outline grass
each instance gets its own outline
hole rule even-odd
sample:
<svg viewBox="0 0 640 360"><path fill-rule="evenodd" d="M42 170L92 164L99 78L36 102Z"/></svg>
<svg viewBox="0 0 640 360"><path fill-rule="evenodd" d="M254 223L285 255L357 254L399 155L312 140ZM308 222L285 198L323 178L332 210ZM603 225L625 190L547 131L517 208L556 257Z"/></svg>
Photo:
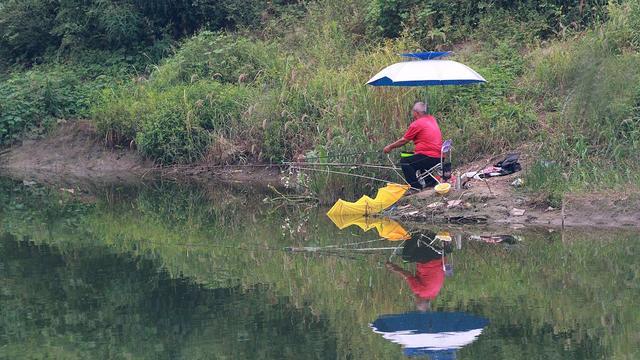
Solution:
<svg viewBox="0 0 640 360"><path fill-rule="evenodd" d="M622 5L611 5L610 20L587 33L576 36L574 41L560 42L532 53L534 70L526 80L533 89L532 93L540 112L545 114L545 118L539 124L543 131L537 136L545 141L541 149L541 162L535 165L529 173L531 189L559 193L563 191L586 190L596 187L614 187L625 184L638 185L638 146L640 139L638 128L640 98L639 94L640 74L637 70L640 62L633 39L638 30L628 23L639 7L635 1ZM550 161L554 162L553 167L546 166Z"/></svg>
<svg viewBox="0 0 640 360"><path fill-rule="evenodd" d="M629 0L589 9L572 27L562 27L563 31L550 35L563 21L553 17L553 8L569 17L578 16L573 10L551 7L542 12L519 4L519 13L509 7L477 12L474 6L464 8L472 23L459 25L476 30L464 38L452 23L440 23L432 15L441 12L446 14L458 5L429 4L430 11L401 23L405 28L394 39L381 39L377 31L410 13L410 7L393 10L386 2L368 3L358 0L308 4L304 13L268 20L259 34L248 29L232 32L203 31L180 42L173 53L151 67L139 59L95 65L112 70L91 78L95 66L80 66L76 72L66 69L65 77L77 82L71 89L54 87L42 97L33 97L32 84L7 81L6 91L26 95L16 103L0 108L5 144L19 139L27 131L64 118L92 117L107 145L137 148L143 155L161 164L205 162L214 164L288 161L303 155L362 154L348 159L353 162L384 163L389 161L379 151L386 144L402 135L409 121L409 110L415 101L428 98L432 111L440 121L445 138L452 138L457 149L455 161L462 163L514 150L524 143L540 143L539 162L528 173L530 190L560 194L591 187L637 183L640 98L638 0ZM453 59L472 66L489 81L481 86L422 89L372 88L363 84L384 66L402 60L396 54L425 48L426 45L455 50ZM350 178L320 175L313 180L314 193L334 195L355 187L367 186ZM57 112L38 108L57 103L60 93L75 95L73 111ZM391 180L395 175L356 169L355 172ZM436 26L430 35L418 26L419 19ZM84 53L88 61L97 63L98 51ZM607 168L607 184L595 175ZM555 162L559 168L548 172L545 164ZM15 79L23 78L24 73L16 72ZM367 24L376 24L380 29L370 29Z"/></svg>

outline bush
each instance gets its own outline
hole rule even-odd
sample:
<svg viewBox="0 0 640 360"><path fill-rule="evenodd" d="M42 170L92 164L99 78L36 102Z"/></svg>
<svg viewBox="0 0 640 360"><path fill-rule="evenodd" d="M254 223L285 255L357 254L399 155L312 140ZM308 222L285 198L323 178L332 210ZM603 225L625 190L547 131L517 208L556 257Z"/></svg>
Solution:
<svg viewBox="0 0 640 360"><path fill-rule="evenodd" d="M140 130L136 136L136 141L143 154L164 164L193 162L198 160L203 156L210 141L209 134L197 124L193 122L193 112L189 104L171 99L163 99L156 103L153 111L145 114L141 119Z"/></svg>
<svg viewBox="0 0 640 360"><path fill-rule="evenodd" d="M621 50L629 48L636 51L640 50L640 1L636 0L627 0L620 3L614 2L610 2L608 7L609 13L609 18L605 25L607 39Z"/></svg>
<svg viewBox="0 0 640 360"><path fill-rule="evenodd" d="M232 142L236 152L258 155L263 152L262 139L263 123L272 123L273 113L266 114L260 110L258 93L269 94L271 88L277 89L277 78L284 61L275 46L241 37L205 31L189 40L170 58L152 72L149 79L129 86L118 86L104 92L100 101L92 107L92 113L100 132L110 145L127 145L135 138L140 150L147 156L163 163L194 161L203 157L211 137L222 143ZM163 119L169 109L177 113ZM179 137L181 129L188 132Z"/></svg>
<svg viewBox="0 0 640 360"><path fill-rule="evenodd" d="M255 82L258 78L267 79L273 79L277 74L282 62L275 46L267 43L222 33L214 33L205 31L184 42L177 52L163 64L157 71L152 74L152 78L157 86L171 85L209 79L229 83L248 83Z"/></svg>
<svg viewBox="0 0 640 360"><path fill-rule="evenodd" d="M65 1L43 0L5 0L0 3L0 55L12 61L28 64L41 61L44 54L49 51L75 52L82 49L123 50L133 52L140 48L152 46L156 41L167 38L177 40L193 34L203 28L212 30L231 29L242 27L260 28L261 23L291 7L298 8L298 1L284 0L261 2L241 0L155 1L121 0L69 0Z"/></svg>
<svg viewBox="0 0 640 360"><path fill-rule="evenodd" d="M89 99L93 90L90 86L83 84L74 73L64 70L52 69L54 70L34 70L23 73L15 73L7 80L0 83L0 134L0 145L9 144L19 139L21 135L29 131L34 134L40 134L52 123L57 119L72 119L86 116Z"/></svg>
<svg viewBox="0 0 640 360"><path fill-rule="evenodd" d="M220 84L214 81L200 81L193 84L156 88L151 83L144 86L122 87L103 91L102 99L92 108L93 117L96 121L98 130L110 145L127 145L134 139L140 151L146 156L163 164L194 162L201 159L207 151L211 138L215 135L228 138L245 138L244 143L251 143L250 124L246 123L243 111L248 107L249 100L254 94L251 88Z"/></svg>
<svg viewBox="0 0 640 360"><path fill-rule="evenodd" d="M486 2L482 1L451 1L447 2L430 0L376 0L369 3L367 15L370 33L375 37L381 36L393 38L407 33L427 48L443 44L451 44L466 40L477 30L494 32L504 38L505 18L508 22L515 20L517 24L527 24L527 28L515 35L524 34L531 38L548 38L557 33L564 32L565 28L582 29L605 16L608 0L586 0L582 6L570 5L564 0L552 0L542 1L522 0L516 1L506 0ZM507 25L508 29L514 25Z"/></svg>
<svg viewBox="0 0 640 360"><path fill-rule="evenodd" d="M102 94L92 105L90 110L91 114L91 118L95 121L98 132L105 141L105 144L109 146L128 145L135 139L139 126L140 119L150 109L142 99L144 95L141 95L133 89L122 86L103 90Z"/></svg>
<svg viewBox="0 0 640 360"><path fill-rule="evenodd" d="M636 0L618 4L610 4L609 20L604 24L572 41L557 43L532 55L534 70L525 80L538 85L531 94L537 97L545 114L540 124L545 145L540 155L556 162L565 176L558 178L539 176L533 182L535 188L545 189L560 187L555 183L560 182L565 187L582 188L601 184L606 177L608 186L623 182L635 182L635 175L640 169L638 165L640 146L640 79L640 60L635 53L628 50L634 48L634 33L640 33L623 9L632 12L633 8L640 9Z"/></svg>

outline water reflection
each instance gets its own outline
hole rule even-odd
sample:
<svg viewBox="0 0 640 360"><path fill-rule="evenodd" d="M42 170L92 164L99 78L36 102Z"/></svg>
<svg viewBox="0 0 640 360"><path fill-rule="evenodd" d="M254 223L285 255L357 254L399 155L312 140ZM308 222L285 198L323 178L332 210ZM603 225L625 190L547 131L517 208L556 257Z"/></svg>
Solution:
<svg viewBox="0 0 640 360"><path fill-rule="evenodd" d="M403 353L408 356L420 356L427 355L432 359L454 359L457 350L475 341L488 323L488 319L461 312L431 312L431 303L439 294L447 277L453 275L453 269L447 262L447 256L452 250L452 237L447 232L437 233L421 231L413 233L411 238L403 243L401 257L404 263L415 263L415 272L410 271L390 261L385 264L386 269L404 279L415 297L416 312L381 316L370 325L374 332L382 335L386 339L403 347Z"/></svg>
<svg viewBox="0 0 640 360"><path fill-rule="evenodd" d="M406 357L399 345L370 330L369 325L384 314L403 314L416 308L406 300L416 298L406 281L383 267L394 249L399 249L391 261L415 276L417 264L402 259L412 242L388 241L382 235L403 233L391 222L362 222L366 232L358 225L339 231L320 210L255 201L269 195L255 192L254 187L190 186L183 184L160 183L133 189L108 188L95 193L76 188L75 194L0 179L0 235L0 268L0 358L165 358L261 358L398 359ZM593 231L575 231L564 234L524 229L509 233L515 238L496 237L486 228L450 227L451 235L441 234L433 246L444 251L440 262L455 267L455 276L445 277L428 314L459 313L490 319L478 340L454 351L461 359L577 359L640 358L638 343L640 323L636 305L640 292L639 237L635 232L608 232L602 236ZM409 224L397 224L407 233L417 231ZM286 248L309 249L301 252L282 251ZM283 222L291 224L290 229L282 229Z"/></svg>
<svg viewBox="0 0 640 360"><path fill-rule="evenodd" d="M311 349L335 359L336 344L325 318L312 314L310 310L296 308L285 298L277 296L266 286L214 288L204 288L190 279L181 277L173 278L153 261L115 253L104 247L88 247L67 253L53 247L38 245L6 235L0 235L0 359L7 359L103 359L118 358L153 359L235 359L256 358L256 354L273 359L303 354Z"/></svg>
<svg viewBox="0 0 640 360"><path fill-rule="evenodd" d="M451 275L452 271L451 267L447 265L446 254L448 248L450 252L450 243L439 241L435 233L426 233L413 233L411 239L405 241L402 247L402 259L406 262L411 263L415 263L415 274L390 261L385 264L386 268L393 273L400 275L406 282L415 296L415 301L417 310L422 311L428 311L431 307L431 301L437 297L444 283L446 275Z"/></svg>
<svg viewBox="0 0 640 360"><path fill-rule="evenodd" d="M386 217L374 217L361 215L328 213L327 215L340 230L346 229L351 226L356 226L366 232L372 229L376 229L380 237L392 241L406 240L411 238L411 236L407 230L398 222Z"/></svg>
<svg viewBox="0 0 640 360"><path fill-rule="evenodd" d="M380 334L389 341L402 345L404 354L408 356L427 356L433 360L455 359L457 350L475 341L489 323L487 319L461 312L409 312L407 313L381 316L373 322L370 326L375 333Z"/></svg>

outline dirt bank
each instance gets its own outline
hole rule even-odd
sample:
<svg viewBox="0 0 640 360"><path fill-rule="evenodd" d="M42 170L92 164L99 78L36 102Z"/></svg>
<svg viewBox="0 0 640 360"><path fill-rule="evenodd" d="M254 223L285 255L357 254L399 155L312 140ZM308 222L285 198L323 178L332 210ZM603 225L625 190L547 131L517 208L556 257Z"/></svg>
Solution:
<svg viewBox="0 0 640 360"><path fill-rule="evenodd" d="M90 122L81 121L60 125L51 135L44 139L24 141L21 145L16 146L4 151L0 159L0 174L12 176L45 180L50 177L95 178L103 178L124 181L139 178L153 165L144 160L132 151L106 149L96 134L95 129Z"/></svg>
<svg viewBox="0 0 640 360"><path fill-rule="evenodd" d="M135 151L128 149L115 149L107 148L97 134L94 125L87 121L76 121L58 126L54 132L44 139L25 141L21 144L0 152L0 174L20 179L27 179L45 183L103 182L107 183L122 182L137 182L144 179L165 178L177 180L184 179L204 181L211 180L221 180L251 182L274 183L279 181L279 169L262 166L248 166L234 167L214 166L207 164L195 164L186 166L160 167L142 157Z"/></svg>
<svg viewBox="0 0 640 360"><path fill-rule="evenodd" d="M538 225L556 227L569 226L617 227L640 228L640 192L635 191L580 194L570 194L565 197L564 212L561 206L551 207L540 196L510 185L514 180L523 176L524 172L531 162L528 154L534 154L536 149L520 148L523 171L508 176L492 178L486 181L472 180L468 189L451 193L443 199L431 190L403 198L389 214L404 220L426 223L479 223L513 227ZM59 126L55 132L45 139L34 141L26 141L20 145L0 152L0 174L22 180L34 180L40 183L51 183L67 185L83 183L98 184L128 183L159 178L195 181L202 183L225 181L266 184L280 184L280 168L260 165L235 166L229 167L199 164L161 168L146 160L130 149L107 149L90 122L80 121ZM465 171L475 171L492 162L488 158L460 168Z"/></svg>
<svg viewBox="0 0 640 360"><path fill-rule="evenodd" d="M521 160L524 170L507 176L490 178L485 181L472 179L469 183L469 188L451 192L444 197L437 195L432 189L403 198L393 210L389 211L389 215L408 221L415 221L431 223L478 224L505 225L510 227L535 226L558 227L594 227L603 228L626 227L640 228L640 193L636 190L623 193L617 192L578 194L567 194L562 205L551 206L545 199L538 194L528 192L523 188L511 185L514 181L524 176L524 172L531 162L527 153L523 153ZM483 160L463 167L463 172L476 171L491 162Z"/></svg>

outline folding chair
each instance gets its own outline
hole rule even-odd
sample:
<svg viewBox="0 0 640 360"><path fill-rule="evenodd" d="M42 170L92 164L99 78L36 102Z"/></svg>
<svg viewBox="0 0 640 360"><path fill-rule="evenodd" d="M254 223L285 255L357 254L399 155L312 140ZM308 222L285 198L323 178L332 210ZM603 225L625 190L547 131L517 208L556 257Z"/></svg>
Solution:
<svg viewBox="0 0 640 360"><path fill-rule="evenodd" d="M449 140L444 141L441 148L441 159L440 163L427 170L416 170L416 176L418 180L424 188L426 183L425 180L428 177L432 177L436 182L441 183L441 182L436 176L439 172L442 180L448 180L451 176L451 161L452 143L452 139L447 139ZM447 153L449 162L444 164L445 155Z"/></svg>

